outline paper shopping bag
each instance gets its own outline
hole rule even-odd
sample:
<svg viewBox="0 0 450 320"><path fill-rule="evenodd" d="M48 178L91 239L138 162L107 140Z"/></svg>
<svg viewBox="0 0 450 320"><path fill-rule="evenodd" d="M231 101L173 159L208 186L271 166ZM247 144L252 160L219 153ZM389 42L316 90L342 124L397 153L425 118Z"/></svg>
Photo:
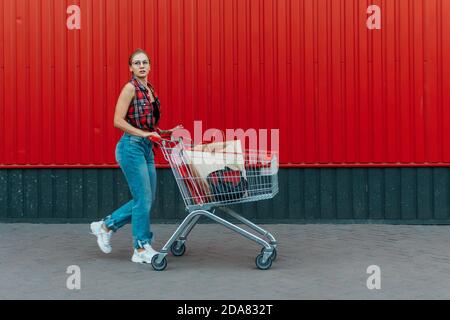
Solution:
<svg viewBox="0 0 450 320"><path fill-rule="evenodd" d="M172 158L172 162L179 174L179 178L186 188L187 194L182 196L187 197L188 202L192 201L192 204L201 204L209 202L213 199L211 193L210 188L206 180L200 176L196 168L191 164L191 160L186 154L186 150L180 147L177 147L172 150L171 156Z"/></svg>
<svg viewBox="0 0 450 320"><path fill-rule="evenodd" d="M190 150L186 151L186 154L189 159L189 163L196 168L195 169L202 178L206 179L210 173L220 170L223 170L227 167L233 170L240 170L245 179L246 178L245 167L245 162L240 140L235 140L233 141L229 141L198 145Z"/></svg>

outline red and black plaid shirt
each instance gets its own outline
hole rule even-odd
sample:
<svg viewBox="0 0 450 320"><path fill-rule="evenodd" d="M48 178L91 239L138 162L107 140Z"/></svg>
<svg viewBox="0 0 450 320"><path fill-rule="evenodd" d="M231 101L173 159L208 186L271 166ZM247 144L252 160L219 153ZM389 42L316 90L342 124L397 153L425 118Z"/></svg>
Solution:
<svg viewBox="0 0 450 320"><path fill-rule="evenodd" d="M128 110L126 119L131 125L140 129L150 131L154 131L158 123L160 116L160 102L156 94L154 89L149 82L148 85L152 92L155 101L151 103L150 95L147 89L133 76L130 82L134 85L135 89L135 94L134 98L131 102Z"/></svg>

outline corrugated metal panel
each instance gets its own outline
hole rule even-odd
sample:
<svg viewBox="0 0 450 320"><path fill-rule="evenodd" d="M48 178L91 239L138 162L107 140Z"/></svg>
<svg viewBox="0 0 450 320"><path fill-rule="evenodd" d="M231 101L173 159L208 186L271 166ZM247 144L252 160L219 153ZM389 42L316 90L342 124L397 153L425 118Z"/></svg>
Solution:
<svg viewBox="0 0 450 320"><path fill-rule="evenodd" d="M279 182L281 191L274 199L270 200L235 206L236 211L253 220L272 222L298 222L303 223L328 222L385 223L450 224L450 168L292 168L280 170ZM0 221L61 222L85 222L106 216L131 198L123 174L117 169L40 169L20 170L0 170ZM159 222L175 219L179 220L185 217L184 207L174 179L169 169L158 170L158 192L156 206L152 214L152 222Z"/></svg>
<svg viewBox="0 0 450 320"><path fill-rule="evenodd" d="M129 78L126 58L135 47L144 47L150 54L154 64L151 79L158 91L164 107L163 126L171 126L181 122L192 131L194 120L203 120L203 128L280 128L281 162L285 164L365 164L369 165L388 164L450 164L450 38L444 35L450 27L450 0L125 0L16 0L0 0L0 120L0 165L54 165L77 164L114 165L114 148L120 134L112 125L115 102L122 86ZM382 30L370 30L366 27L367 9L372 3L382 8ZM67 5L78 4L81 9L81 30L66 29Z"/></svg>

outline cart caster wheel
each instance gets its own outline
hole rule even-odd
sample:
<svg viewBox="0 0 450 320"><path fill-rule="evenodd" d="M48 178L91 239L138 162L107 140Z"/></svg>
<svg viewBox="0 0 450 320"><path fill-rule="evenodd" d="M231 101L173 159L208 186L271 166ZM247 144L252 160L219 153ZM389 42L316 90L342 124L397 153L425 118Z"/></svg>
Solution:
<svg viewBox="0 0 450 320"><path fill-rule="evenodd" d="M158 254L154 256L153 257L151 263L154 270L159 271L163 271L167 266L167 260L165 256L160 263L157 263L156 260L157 259L159 255Z"/></svg>
<svg viewBox="0 0 450 320"><path fill-rule="evenodd" d="M261 270L266 270L270 268L272 264L272 259L270 258L267 259L264 263L262 262L263 258L263 254L259 254L256 258L255 263L256 261L256 266Z"/></svg>
<svg viewBox="0 0 450 320"><path fill-rule="evenodd" d="M178 257L179 256L183 256L186 250L186 247L184 243L182 243L179 247L178 244L180 242L176 241L171 245L171 251L173 255Z"/></svg>
<svg viewBox="0 0 450 320"><path fill-rule="evenodd" d="M277 250L275 247L274 249L271 256L270 257L271 260L274 261L276 260L277 256ZM261 254L263 254L265 250L264 246L261 250Z"/></svg>

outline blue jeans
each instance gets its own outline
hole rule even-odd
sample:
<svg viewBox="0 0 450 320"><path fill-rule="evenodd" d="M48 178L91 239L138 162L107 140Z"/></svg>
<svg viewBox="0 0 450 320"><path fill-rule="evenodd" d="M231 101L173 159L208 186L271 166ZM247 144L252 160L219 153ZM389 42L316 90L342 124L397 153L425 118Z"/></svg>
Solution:
<svg viewBox="0 0 450 320"><path fill-rule="evenodd" d="M133 199L128 202L108 216L104 220L105 225L114 232L128 223L132 223L133 244L135 248L142 248L146 244L151 244L153 236L150 227L150 212L156 196L156 173L152 148L152 142L148 139L124 133L116 147L116 159L125 177L132 195Z"/></svg>

